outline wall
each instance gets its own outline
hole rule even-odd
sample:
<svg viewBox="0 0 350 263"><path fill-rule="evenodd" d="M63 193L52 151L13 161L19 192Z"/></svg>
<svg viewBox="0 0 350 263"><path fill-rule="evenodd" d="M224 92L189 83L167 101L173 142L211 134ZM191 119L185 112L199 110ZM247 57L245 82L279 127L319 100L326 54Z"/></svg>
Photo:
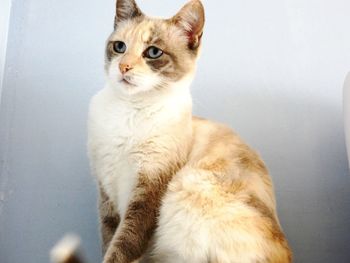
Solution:
<svg viewBox="0 0 350 263"><path fill-rule="evenodd" d="M350 263L350 182L345 147L342 118L342 86L345 75L350 68L349 0L266 0L206 1L207 23L203 41L203 50L196 79L193 85L193 94L196 114L224 122L233 127L246 141L260 152L270 169L275 185L281 222L293 248L296 263ZM103 86L103 44L112 27L114 1L14 0L11 19L0 118L1 197L0 208L0 261L4 263L37 262L48 262L47 251L64 232L73 231L82 236L84 247L91 262L100 262L94 180L90 177L85 150L86 130L85 122L89 98ZM149 14L162 16L174 13L185 1L140 1L141 7Z"/></svg>
<svg viewBox="0 0 350 263"><path fill-rule="evenodd" d="M2 83L3 79L5 62L7 43L8 29L9 23L11 4L11 0L3 0L0 4L0 103L1 101Z"/></svg>
<svg viewBox="0 0 350 263"><path fill-rule="evenodd" d="M345 133L345 139L347 147L347 150L348 162L350 166L350 71L347 75L345 82L344 80L343 100L344 123Z"/></svg>

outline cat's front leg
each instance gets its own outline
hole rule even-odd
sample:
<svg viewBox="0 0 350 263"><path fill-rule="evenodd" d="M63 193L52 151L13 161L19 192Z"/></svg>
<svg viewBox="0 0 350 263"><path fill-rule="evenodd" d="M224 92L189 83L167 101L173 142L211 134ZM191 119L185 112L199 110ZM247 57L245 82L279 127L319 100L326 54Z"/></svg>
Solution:
<svg viewBox="0 0 350 263"><path fill-rule="evenodd" d="M155 175L151 176L146 174L141 173L138 177L138 181L133 193L132 198L129 203L124 219L123 219L119 229L115 233L104 258L103 263L126 263L137 262L145 252L156 227L156 221L159 211L161 200L161 198L165 191L168 183L170 179L168 175Z"/></svg>
<svg viewBox="0 0 350 263"><path fill-rule="evenodd" d="M100 227L102 243L102 252L104 256L106 252L110 242L112 239L115 233L120 222L120 216L115 210L114 206L112 202L101 186L99 188L99 207L100 223Z"/></svg>

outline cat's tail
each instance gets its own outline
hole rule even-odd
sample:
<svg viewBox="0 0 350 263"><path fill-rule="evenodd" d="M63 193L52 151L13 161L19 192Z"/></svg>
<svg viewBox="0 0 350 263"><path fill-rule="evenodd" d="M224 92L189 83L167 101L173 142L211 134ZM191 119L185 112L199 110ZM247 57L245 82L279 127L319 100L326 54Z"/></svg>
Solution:
<svg viewBox="0 0 350 263"><path fill-rule="evenodd" d="M81 254L80 247L80 238L77 236L72 234L68 234L62 238L51 250L50 254L51 262L54 263L85 263Z"/></svg>

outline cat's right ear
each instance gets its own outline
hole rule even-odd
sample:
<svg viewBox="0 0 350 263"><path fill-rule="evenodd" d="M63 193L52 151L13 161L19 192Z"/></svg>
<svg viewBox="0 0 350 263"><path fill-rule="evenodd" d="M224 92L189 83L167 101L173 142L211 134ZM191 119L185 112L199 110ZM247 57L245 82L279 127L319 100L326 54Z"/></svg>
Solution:
<svg viewBox="0 0 350 263"><path fill-rule="evenodd" d="M116 29L117 25L122 21L134 18L140 16L144 15L143 14L137 5L135 1L136 0L117 0L116 5L116 12L114 24L114 29Z"/></svg>
<svg viewBox="0 0 350 263"><path fill-rule="evenodd" d="M190 49L196 49L199 47L203 31L204 24L205 20L204 8L200 0L190 0L172 19L172 21L186 32L188 39L188 45Z"/></svg>

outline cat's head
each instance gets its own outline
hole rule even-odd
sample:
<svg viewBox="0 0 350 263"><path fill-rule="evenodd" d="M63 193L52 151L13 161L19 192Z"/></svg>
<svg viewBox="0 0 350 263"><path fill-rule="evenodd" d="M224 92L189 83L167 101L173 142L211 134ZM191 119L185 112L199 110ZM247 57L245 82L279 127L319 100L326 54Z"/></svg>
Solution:
<svg viewBox="0 0 350 263"><path fill-rule="evenodd" d="M193 77L195 69L196 61L199 51L204 23L204 10L200 0L192 0L183 7L176 15L169 19L150 18L143 14L136 4L134 0L117 0L114 27L114 31L108 39L106 47L106 63L105 68L109 84L127 94L137 94L150 91L155 91L169 88L175 86L171 84L179 82L184 79Z"/></svg>

